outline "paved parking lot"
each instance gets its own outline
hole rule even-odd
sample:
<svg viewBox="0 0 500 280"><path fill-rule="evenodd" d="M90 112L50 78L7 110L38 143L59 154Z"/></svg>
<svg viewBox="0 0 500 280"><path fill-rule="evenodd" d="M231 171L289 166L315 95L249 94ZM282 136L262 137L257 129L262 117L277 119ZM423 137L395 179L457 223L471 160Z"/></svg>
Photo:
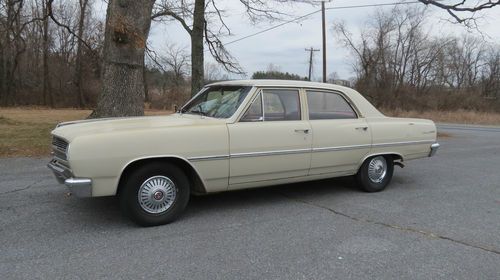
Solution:
<svg viewBox="0 0 500 280"><path fill-rule="evenodd" d="M351 178L336 179L220 194L193 198L181 219L169 225L151 228L141 228L122 218L116 198L80 199L65 195L66 190L56 182L45 165L48 159L0 159L0 279L95 279L100 278L133 279L147 278L160 279L427 279L500 279L500 129L452 126L441 126L440 130L451 135L440 141L442 146L436 157L409 162L404 169L396 168L393 181L385 192L371 194L359 192Z"/></svg>

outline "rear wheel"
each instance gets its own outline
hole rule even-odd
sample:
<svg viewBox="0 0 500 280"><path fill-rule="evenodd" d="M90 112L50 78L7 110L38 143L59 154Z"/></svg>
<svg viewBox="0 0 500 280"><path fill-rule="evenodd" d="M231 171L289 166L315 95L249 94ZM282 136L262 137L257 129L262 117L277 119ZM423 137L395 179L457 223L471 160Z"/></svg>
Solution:
<svg viewBox="0 0 500 280"><path fill-rule="evenodd" d="M358 172L356 176L358 183L362 189L367 192L376 192L384 190L391 180L393 175L394 167L393 159L389 156L382 156L376 156L369 158L363 163Z"/></svg>
<svg viewBox="0 0 500 280"><path fill-rule="evenodd" d="M180 168L168 163L155 162L144 165L134 170L128 175L123 183L123 189L120 195L120 202L123 212L132 220L138 224L144 226L153 226L165 224L174 221L184 210L188 202L190 194L189 181L184 173Z"/></svg>

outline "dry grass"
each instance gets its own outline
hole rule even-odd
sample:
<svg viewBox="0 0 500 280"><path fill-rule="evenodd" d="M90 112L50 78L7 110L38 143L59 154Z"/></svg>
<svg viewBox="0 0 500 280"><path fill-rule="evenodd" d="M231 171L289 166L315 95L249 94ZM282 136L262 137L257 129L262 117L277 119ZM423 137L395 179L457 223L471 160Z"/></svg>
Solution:
<svg viewBox="0 0 500 280"><path fill-rule="evenodd" d="M427 111L423 112L415 111L387 110L382 110L385 115L395 117L402 117L419 118L430 119L435 122L448 123L464 124L485 125L500 125L500 113L485 112L469 111L465 110L449 111Z"/></svg>
<svg viewBox="0 0 500 280"><path fill-rule="evenodd" d="M50 134L51 130L60 122L84 119L92 112L89 110L63 109L49 109L32 107L26 108L0 108L0 157L35 156L46 156L50 154L50 143L51 139ZM157 110L147 110L145 115L165 115L172 112Z"/></svg>

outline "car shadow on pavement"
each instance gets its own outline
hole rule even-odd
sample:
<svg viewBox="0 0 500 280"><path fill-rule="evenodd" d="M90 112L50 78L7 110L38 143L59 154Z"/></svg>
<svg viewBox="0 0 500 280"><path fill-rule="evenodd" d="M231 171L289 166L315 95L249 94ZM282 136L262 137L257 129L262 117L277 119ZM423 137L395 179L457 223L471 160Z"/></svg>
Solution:
<svg viewBox="0 0 500 280"><path fill-rule="evenodd" d="M178 221L187 222L191 219L195 219L202 215L206 217L211 215L211 213L226 214L241 210L263 208L272 206L277 203L288 203L291 196L296 197L307 197L311 199L325 195L334 195L359 192L355 182L352 177L337 178L298 183L251 189L232 191L200 196L192 196L185 212ZM134 227L136 225L126 218L120 211L119 201L117 197L103 197L87 199L81 199L70 196L66 205L68 207L67 212L72 212L71 217L65 222L69 223L74 222L80 224L84 223L91 227L108 229L112 227L117 229Z"/></svg>
<svg viewBox="0 0 500 280"><path fill-rule="evenodd" d="M185 213L180 219L186 219L200 214L209 215L210 212L221 212L225 211L230 212L236 211L241 209L265 207L278 203L287 203L291 201L291 198L301 198L305 197L312 199L326 195L340 195L360 192L353 177L342 177L340 178L327 179L321 180L280 185L268 187L240 190L219 193L202 196L192 196Z"/></svg>

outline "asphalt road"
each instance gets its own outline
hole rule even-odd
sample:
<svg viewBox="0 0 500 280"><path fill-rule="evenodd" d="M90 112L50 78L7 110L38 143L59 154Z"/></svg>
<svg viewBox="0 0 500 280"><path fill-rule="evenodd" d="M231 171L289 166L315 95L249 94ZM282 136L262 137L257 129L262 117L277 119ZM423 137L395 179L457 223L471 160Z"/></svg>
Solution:
<svg viewBox="0 0 500 280"><path fill-rule="evenodd" d="M0 159L0 279L95 279L99 278L132 279L402 279L500 279L500 128L440 126L440 130L452 136L440 141L442 145L436 157L408 162L404 169L397 168L392 183L385 192L370 194L358 191L350 178L327 180L193 198L181 219L169 225L151 228L139 228L121 216L116 198L81 199L65 195L66 190L56 182L45 165L48 159Z"/></svg>

